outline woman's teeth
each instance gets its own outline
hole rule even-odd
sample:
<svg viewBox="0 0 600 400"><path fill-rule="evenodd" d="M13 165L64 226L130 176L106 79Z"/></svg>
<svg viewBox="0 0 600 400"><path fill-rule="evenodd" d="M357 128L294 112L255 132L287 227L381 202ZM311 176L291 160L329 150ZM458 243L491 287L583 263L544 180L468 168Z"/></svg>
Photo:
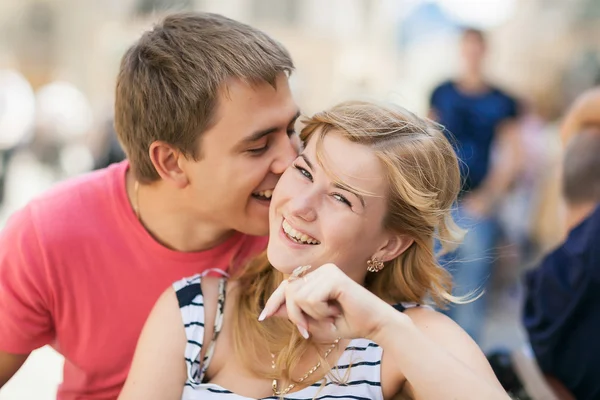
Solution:
<svg viewBox="0 0 600 400"><path fill-rule="evenodd" d="M316 245L320 244L319 241L305 234L299 232L292 228L286 220L283 220L282 227L285 233L289 238L298 243Z"/></svg>
<svg viewBox="0 0 600 400"><path fill-rule="evenodd" d="M263 190L265 191L261 191L253 193L254 196L257 197L267 199L271 199L273 191L274 190Z"/></svg>

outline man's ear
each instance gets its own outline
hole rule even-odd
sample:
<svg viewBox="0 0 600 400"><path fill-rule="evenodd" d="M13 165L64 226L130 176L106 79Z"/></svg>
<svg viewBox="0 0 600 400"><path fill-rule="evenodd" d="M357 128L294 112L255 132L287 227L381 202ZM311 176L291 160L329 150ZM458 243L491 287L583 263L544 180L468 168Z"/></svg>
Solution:
<svg viewBox="0 0 600 400"><path fill-rule="evenodd" d="M185 157L181 152L165 142L159 141L155 141L150 145L149 154L151 161L162 180L170 182L181 188L185 187L190 182L185 172L181 167L180 163Z"/></svg>

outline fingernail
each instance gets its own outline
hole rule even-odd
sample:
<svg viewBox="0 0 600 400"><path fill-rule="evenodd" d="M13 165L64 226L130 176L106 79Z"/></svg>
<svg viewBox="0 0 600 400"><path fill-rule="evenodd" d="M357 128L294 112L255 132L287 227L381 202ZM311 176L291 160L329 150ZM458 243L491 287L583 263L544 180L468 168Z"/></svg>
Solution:
<svg viewBox="0 0 600 400"><path fill-rule="evenodd" d="M267 313L266 309L263 309L263 310L259 316L258 319L259 322L262 322L266 317Z"/></svg>
<svg viewBox="0 0 600 400"><path fill-rule="evenodd" d="M297 326L299 331L303 338L307 339L309 338L309 334L307 330L304 328L298 325Z"/></svg>
<svg viewBox="0 0 600 400"><path fill-rule="evenodd" d="M336 332L337 330L337 328L335 324L333 323L331 323L330 326L330 328L332 332Z"/></svg>

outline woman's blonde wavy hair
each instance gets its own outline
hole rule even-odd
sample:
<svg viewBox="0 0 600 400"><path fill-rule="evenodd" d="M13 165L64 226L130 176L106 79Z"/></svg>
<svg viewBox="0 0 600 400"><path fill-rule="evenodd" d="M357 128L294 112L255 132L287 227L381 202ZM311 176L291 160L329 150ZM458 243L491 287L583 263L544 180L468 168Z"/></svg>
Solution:
<svg viewBox="0 0 600 400"><path fill-rule="evenodd" d="M301 132L301 138L305 143L316 135L318 163L323 164L322 138L334 130L350 141L367 146L373 150L385 168L388 182L388 212L384 220L384 229L412 237L414 243L397 258L386 263L383 271L368 274L364 287L389 303L414 302L422 303L432 299L439 307L451 302L461 303L462 299L451 296L451 279L449 273L437 263L434 247L435 239L441 244L441 254L450 251L460 243L464 233L451 218L451 209L457 198L461 182L458 159L450 143L437 124L417 116L398 106L360 101L343 102L304 121L305 125ZM253 260L234 277L239 283L239 294L235 308L234 344L236 353L248 368L259 376L271 379L282 378L290 382L295 382L291 374L304 354L314 343L301 337L290 321L275 317L259 324L257 318L270 295L283 280L283 275L269 264L265 253ZM277 369L262 370L256 360L262 360L270 354L278 354L276 361Z"/></svg>

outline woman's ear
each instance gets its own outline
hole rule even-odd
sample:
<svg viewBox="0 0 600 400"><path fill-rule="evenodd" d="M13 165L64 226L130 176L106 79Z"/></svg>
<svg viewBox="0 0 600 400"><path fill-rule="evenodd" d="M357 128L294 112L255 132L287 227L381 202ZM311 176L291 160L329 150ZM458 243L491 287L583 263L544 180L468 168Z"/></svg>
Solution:
<svg viewBox="0 0 600 400"><path fill-rule="evenodd" d="M385 262L395 259L403 253L414 243L414 239L408 235L404 234L390 234L382 245L375 253L373 256L379 260Z"/></svg>

